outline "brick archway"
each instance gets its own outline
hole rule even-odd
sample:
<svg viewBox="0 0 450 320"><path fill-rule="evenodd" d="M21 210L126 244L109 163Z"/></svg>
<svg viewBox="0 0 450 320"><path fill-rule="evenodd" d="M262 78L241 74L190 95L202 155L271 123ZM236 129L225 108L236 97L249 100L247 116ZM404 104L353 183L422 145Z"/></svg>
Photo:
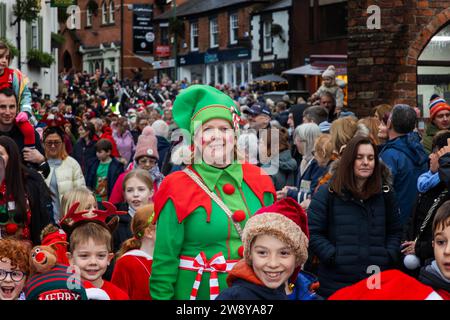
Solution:
<svg viewBox="0 0 450 320"><path fill-rule="evenodd" d="M407 56L407 65L417 65L418 58L426 46L434 35L450 22L450 7L435 16L427 26L420 33L414 42L410 45Z"/></svg>
<svg viewBox="0 0 450 320"><path fill-rule="evenodd" d="M395 96L397 97L394 101L394 103L407 103L411 105L416 105L417 101L417 65L419 57L430 41L432 37L450 22L450 8L447 8L436 15L422 30L408 48L407 54L403 64L402 72L398 75L398 79L394 87Z"/></svg>

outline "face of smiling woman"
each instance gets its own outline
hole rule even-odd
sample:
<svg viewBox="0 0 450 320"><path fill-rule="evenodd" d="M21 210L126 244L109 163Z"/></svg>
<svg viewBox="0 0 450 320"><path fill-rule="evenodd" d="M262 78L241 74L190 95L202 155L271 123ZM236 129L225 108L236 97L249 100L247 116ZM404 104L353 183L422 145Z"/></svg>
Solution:
<svg viewBox="0 0 450 320"><path fill-rule="evenodd" d="M223 119L211 119L202 125L200 130L197 131L195 135L194 141L196 148L201 154L203 162L209 165L220 168L228 166L233 160L235 141L234 132L230 123Z"/></svg>

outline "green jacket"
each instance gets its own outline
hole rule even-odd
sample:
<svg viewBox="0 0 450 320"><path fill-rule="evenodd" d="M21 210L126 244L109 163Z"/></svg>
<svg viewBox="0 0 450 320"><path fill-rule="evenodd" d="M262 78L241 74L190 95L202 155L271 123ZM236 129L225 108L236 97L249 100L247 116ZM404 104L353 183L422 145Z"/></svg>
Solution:
<svg viewBox="0 0 450 320"><path fill-rule="evenodd" d="M232 221L220 207L201 189L196 184L188 175L181 171L167 176L163 181L154 199L157 224L155 245L150 283L150 292L153 299L158 300L186 300L190 298L197 271L179 269L180 256L195 258L200 252L204 252L208 261L220 252L227 261L241 259L239 248L243 245ZM269 176L260 174L261 169L252 165L233 164L225 169L218 169L204 164L194 165L191 169L198 173L209 189L217 194L232 212L242 209L245 213L245 219L240 222L242 230L248 218L260 208L272 204L276 197L274 187ZM209 280L211 273L204 270L198 290L197 299L205 300L210 299L210 287ZM218 279L220 290L227 288L226 280L227 272L218 272ZM233 185L234 192L230 194L225 193L223 187L227 184Z"/></svg>
<svg viewBox="0 0 450 320"><path fill-rule="evenodd" d="M429 123L427 126L425 133L423 136L422 141L422 143L426 152L429 154L432 152L432 142L433 138L435 135L439 130L433 123Z"/></svg>

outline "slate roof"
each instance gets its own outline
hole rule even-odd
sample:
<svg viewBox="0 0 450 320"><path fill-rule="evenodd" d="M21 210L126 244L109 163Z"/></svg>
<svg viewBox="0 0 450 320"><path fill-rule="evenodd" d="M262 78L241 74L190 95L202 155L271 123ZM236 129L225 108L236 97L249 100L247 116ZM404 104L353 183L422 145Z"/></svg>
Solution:
<svg viewBox="0 0 450 320"><path fill-rule="evenodd" d="M234 5L250 4L263 3L268 1L266 0L188 0L188 1L176 7L176 16L179 17L202 13ZM174 16L174 9L167 11L159 16L155 17L155 20L165 20L170 18Z"/></svg>

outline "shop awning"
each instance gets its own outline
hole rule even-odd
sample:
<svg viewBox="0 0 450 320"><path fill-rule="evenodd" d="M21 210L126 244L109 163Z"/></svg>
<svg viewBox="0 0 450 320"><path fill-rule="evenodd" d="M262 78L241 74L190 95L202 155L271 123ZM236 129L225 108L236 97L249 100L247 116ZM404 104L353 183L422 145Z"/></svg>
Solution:
<svg viewBox="0 0 450 320"><path fill-rule="evenodd" d="M283 75L305 75L320 76L326 69L330 65L334 65L336 69L336 75L347 75L347 55L310 55L310 63L291 69L282 72Z"/></svg>
<svg viewBox="0 0 450 320"><path fill-rule="evenodd" d="M287 79L284 78L280 76L273 74L268 74L270 75L266 75L259 77L255 78L252 80L256 82L259 81L278 82L287 82Z"/></svg>

